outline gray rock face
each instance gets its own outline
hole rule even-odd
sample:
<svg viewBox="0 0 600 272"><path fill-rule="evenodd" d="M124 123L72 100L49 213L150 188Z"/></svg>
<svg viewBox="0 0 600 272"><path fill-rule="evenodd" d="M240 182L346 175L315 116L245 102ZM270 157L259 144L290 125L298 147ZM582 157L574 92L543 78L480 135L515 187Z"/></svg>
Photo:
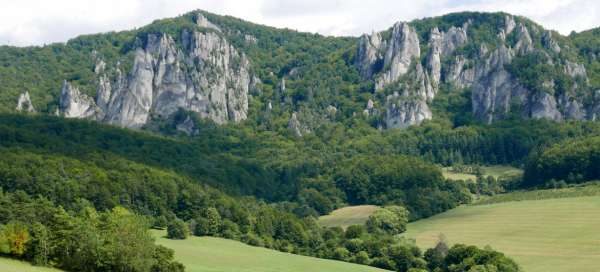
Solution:
<svg viewBox="0 0 600 272"><path fill-rule="evenodd" d="M216 30L220 32L221 30L220 28L211 22L201 13L197 13L196 18L196 23L198 26L211 29Z"/></svg>
<svg viewBox="0 0 600 272"><path fill-rule="evenodd" d="M360 37L358 48L357 57L355 63L359 70L360 74L363 78L369 78L373 76L376 71L377 62L383 58L380 50L382 49L381 38L379 33L374 32L372 35L364 35Z"/></svg>
<svg viewBox="0 0 600 272"><path fill-rule="evenodd" d="M431 32L429 44L430 49L427 62L428 69L431 80L435 88L439 84L441 77L441 59L452 54L458 47L468 42L467 31L469 23L465 23L463 27L458 28L456 27L452 27L445 33L440 33L438 29L434 28ZM462 62L460 67L453 67L453 71L457 74L451 75L455 80L459 77L465 62Z"/></svg>
<svg viewBox="0 0 600 272"><path fill-rule="evenodd" d="M578 77L582 77L586 79L587 79L587 73L586 69L583 64L577 63L572 62L567 60L565 63L565 73L569 75L574 78Z"/></svg>
<svg viewBox="0 0 600 272"><path fill-rule="evenodd" d="M305 132L306 134L306 129L303 127L298 118L298 116L296 112L294 112L288 122L288 128L294 135L298 137L302 137Z"/></svg>
<svg viewBox="0 0 600 272"><path fill-rule="evenodd" d="M380 34L363 35L359 41L356 64L363 78L375 78L375 91L380 91L387 87L395 88L395 94L388 97L385 104L385 122L388 128L404 128L411 125L420 124L423 120L431 119L431 111L428 104L432 102L435 96L442 77L442 59L453 54L456 49L468 41L467 32L470 22L465 23L462 27L452 27L446 32L441 32L436 28L432 29L429 42L429 50L425 69L420 62L412 63L420 58L420 43L416 30L406 23L399 23L394 25L390 39L386 41L382 41ZM455 80L472 81L473 71L463 71L464 61L456 69ZM376 114L375 110L368 106L362 113L368 116ZM402 78L404 82L397 82ZM383 72L378 70L384 68Z"/></svg>
<svg viewBox="0 0 600 272"><path fill-rule="evenodd" d="M523 55L533 51L533 42L528 30L523 24L519 24L517 30L517 42L515 46L515 51L522 55Z"/></svg>
<svg viewBox="0 0 600 272"><path fill-rule="evenodd" d="M443 36L436 27L430 32L430 38L429 45L430 49L427 60L427 67L430 73L431 78L435 85L439 84L441 77L441 63L443 43Z"/></svg>
<svg viewBox="0 0 600 272"><path fill-rule="evenodd" d="M32 113L36 112L36 111L31 101L31 99L28 91L25 91L25 92L19 95L17 103L16 110L20 112L27 112Z"/></svg>
<svg viewBox="0 0 600 272"><path fill-rule="evenodd" d="M515 22L513 17L508 15L505 16L505 21L504 32L506 35L511 34L513 30L514 30L516 26L516 22Z"/></svg>
<svg viewBox="0 0 600 272"><path fill-rule="evenodd" d="M473 115L477 118L491 124L495 120L502 119L510 110L511 102L516 101L524 102L528 91L520 85L516 79L504 69L504 65L511 62L514 54L512 50L502 45L490 54L488 58L477 66L475 74L476 79L472 87L472 99Z"/></svg>
<svg viewBox="0 0 600 272"><path fill-rule="evenodd" d="M546 56L549 64L564 67L564 73L576 79L581 79L588 85L587 74L584 65L566 60L554 64L552 56L561 52L561 47L549 31L542 31L534 27L528 28L523 21L518 22L511 16L505 16L503 25L498 31L501 42L492 46L494 50L489 52L486 43L479 44L480 49L476 57L457 54L456 49L470 42L467 34L470 20L461 27L451 27L445 33L436 28L431 30L425 67L419 62L412 63L414 59L420 59L420 49L417 33L406 23L397 23L393 28L390 40L384 41L378 33L361 37L357 54L356 64L363 78L375 80L375 90L380 91L386 88L395 93L385 100L385 122L388 128L402 128L420 123L424 120L432 118L429 105L436 95L441 81L451 84L458 88L471 88L472 112L475 117L485 122L490 123L507 117L510 112L517 111L525 118L548 119L558 121L569 119L581 120L597 118L597 113L600 108L600 94L591 100L595 103L583 102L584 98L574 96L582 82L577 80L570 90L560 96L552 95L557 87L553 81L546 82L543 86L544 90L528 90L504 67L510 64L515 57L522 57L535 52ZM543 49L535 48L531 33L542 36ZM374 110L368 108L363 111L364 116L374 115ZM514 35L514 45L507 40L507 35Z"/></svg>
<svg viewBox="0 0 600 272"><path fill-rule="evenodd" d="M450 83L459 88L463 88L471 86L475 80L475 70L472 68L465 68L469 60L462 56L456 56L453 62L452 61L445 77L445 82Z"/></svg>
<svg viewBox="0 0 600 272"><path fill-rule="evenodd" d="M552 32L550 31L545 31L542 36L542 43L544 47L551 50L556 53L560 53L561 49L560 45L552 38Z"/></svg>
<svg viewBox="0 0 600 272"><path fill-rule="evenodd" d="M581 101L563 94L560 99L543 90L534 92L523 87L516 78L506 71L504 66L511 63L514 56L527 54L535 50L530 43L531 39L526 28L520 23L517 29L518 41L514 51L506 46L501 46L485 58L483 62L476 66L475 80L472 86L472 101L473 113L475 117L488 123L502 119L512 110L520 109L522 117L538 119L547 119L555 121L561 121L567 119L581 120L590 115ZM584 65L566 61L564 67L565 73L575 78L580 77L587 78ZM544 83L544 88L551 92L555 87L554 81Z"/></svg>
<svg viewBox="0 0 600 272"><path fill-rule="evenodd" d="M568 98L564 95L562 95L559 100L560 108L563 108L563 115L564 119L571 120L583 120L587 118L587 113L584 105L580 102L572 98Z"/></svg>
<svg viewBox="0 0 600 272"><path fill-rule="evenodd" d="M118 65L112 68L116 75L111 80L108 75L106 65L102 60L97 60L96 71L98 82L97 96L95 100L83 95L66 82L61 99L61 114L68 117L79 118L90 118L129 128L139 128L146 124L152 117L165 118L182 109L199 113L201 117L210 119L220 124L228 122L239 122L247 118L248 104L248 91L261 80L250 76L249 69L250 65L245 55L241 54L222 37L215 32L192 32L184 31L181 36L181 47L168 35L159 35L149 34L143 48L136 49L132 69L125 78ZM199 14L197 23L204 27L217 28Z"/></svg>
<svg viewBox="0 0 600 272"><path fill-rule="evenodd" d="M386 100L386 109L385 124L388 129L401 128L406 128L410 126L422 123L424 120L428 120L432 118L432 114L427 103L423 99L417 98L413 98L399 95L397 92L392 95L388 96Z"/></svg>
<svg viewBox="0 0 600 272"><path fill-rule="evenodd" d="M380 78L376 80L376 89L378 90L382 89L387 85L393 83L399 79L400 77L408 72L413 59L418 59L420 56L420 46L417 32L406 23L396 23L392 31L392 35L384 58L384 67L389 67L389 69L382 74Z"/></svg>
<svg viewBox="0 0 600 272"><path fill-rule="evenodd" d="M530 117L536 119L547 119L555 121L559 121L563 120L561 112L558 111L556 99L551 95L544 92L534 94L528 104L530 108Z"/></svg>
<svg viewBox="0 0 600 272"><path fill-rule="evenodd" d="M75 87L66 81L64 81L61 93L59 104L60 115L67 118L79 118L83 119L87 118L92 119L96 119L100 113L100 109L96 105L93 99L86 95L82 93Z"/></svg>

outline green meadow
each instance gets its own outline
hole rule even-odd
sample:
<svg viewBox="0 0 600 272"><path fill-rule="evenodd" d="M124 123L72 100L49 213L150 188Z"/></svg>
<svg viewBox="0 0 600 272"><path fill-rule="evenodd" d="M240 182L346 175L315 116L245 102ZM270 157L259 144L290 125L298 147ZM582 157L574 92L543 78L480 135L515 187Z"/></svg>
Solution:
<svg viewBox="0 0 600 272"><path fill-rule="evenodd" d="M187 272L303 272L307 271L316 272L369 272L386 271L377 268L331 260L320 259L316 258L285 253L264 248L251 246L235 241L211 237L190 237L185 240L172 240L164 238L165 231L153 231L158 243L175 250L175 259L184 264Z"/></svg>

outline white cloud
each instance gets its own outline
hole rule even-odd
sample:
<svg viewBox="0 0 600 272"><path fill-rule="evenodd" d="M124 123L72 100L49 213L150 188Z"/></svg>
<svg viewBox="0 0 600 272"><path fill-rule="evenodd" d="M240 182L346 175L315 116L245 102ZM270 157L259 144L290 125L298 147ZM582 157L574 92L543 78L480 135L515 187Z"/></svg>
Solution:
<svg viewBox="0 0 600 272"><path fill-rule="evenodd" d="M195 9L202 9L221 14L230 15L254 22L279 27L286 27L303 31L317 32L328 35L358 35L362 33L385 29L397 21L404 21L459 11L503 11L529 17L548 28L555 29L566 35L572 30L579 31L600 26L600 1L596 0L376 0L369 1L359 0L256 0L102 0L0 0L0 44L22 45L37 45L54 42L63 42L77 35L128 29L145 25L156 19L176 16Z"/></svg>

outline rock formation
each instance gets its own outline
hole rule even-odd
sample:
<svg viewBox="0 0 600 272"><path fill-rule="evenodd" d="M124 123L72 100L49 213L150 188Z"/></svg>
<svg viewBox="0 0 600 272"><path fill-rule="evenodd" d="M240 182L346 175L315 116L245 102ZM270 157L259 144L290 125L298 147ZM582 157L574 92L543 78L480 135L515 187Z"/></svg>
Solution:
<svg viewBox="0 0 600 272"><path fill-rule="evenodd" d="M16 110L20 112L27 112L32 113L36 112L34 107L31 101L31 99L28 91L25 91L25 92L19 95L17 103Z"/></svg>
<svg viewBox="0 0 600 272"><path fill-rule="evenodd" d="M413 60L420 58L420 48L418 35L415 30L406 23L396 23L393 28L391 38L388 43L386 52L383 61L383 67L389 67L376 81L376 90L381 90L387 85L395 82L403 75L407 73Z"/></svg>
<svg viewBox="0 0 600 272"><path fill-rule="evenodd" d="M402 96L395 92L394 94L387 97L386 102L386 110L385 123L387 128L406 128L415 124L419 124L425 120L428 120L432 118L432 113L424 99Z"/></svg>
<svg viewBox="0 0 600 272"><path fill-rule="evenodd" d="M491 53L486 43L475 44L479 48L478 52L471 52L467 55L457 49L469 43L468 31L472 24L471 20L467 20L462 26L451 26L444 32L435 27L430 32L426 47L428 50L424 65L413 60L419 60L421 43L415 29L407 23L396 23L387 41L380 32L362 36L359 41L355 64L362 77L375 81L375 91L394 92L386 97L384 123L390 128L403 128L433 118L429 106L435 97L442 82L450 84L459 89L470 88L471 92L472 112L477 119L489 123L506 118L512 112L516 112L526 118L548 119L558 121L566 119L596 119L595 106L582 102L584 98L573 95L579 88L578 84L587 84L587 72L583 65L566 59L557 64L551 62L562 49L550 31L541 31L534 26L529 27L524 22L507 15L504 19L504 25L498 29L499 44L493 44ZM538 54L546 58L549 65L563 67L564 73L574 79L574 85L565 93L554 95L556 87L554 81L544 82L545 91L528 89L506 68L513 60L530 54ZM535 48L531 32L542 37L539 41L544 49ZM365 109L364 114L368 116L373 114L372 109ZM589 98L595 101L599 98Z"/></svg>
<svg viewBox="0 0 600 272"><path fill-rule="evenodd" d="M298 114L295 112L293 112L291 117L288 122L288 128L294 135L298 137L302 137L306 132L305 128L303 127L298 118Z"/></svg>
<svg viewBox="0 0 600 272"><path fill-rule="evenodd" d="M59 105L60 115L67 118L82 118L96 119L102 115L101 110L97 106L93 99L85 94L80 92L78 88L72 85L68 82L64 80L60 96Z"/></svg>
<svg viewBox="0 0 600 272"><path fill-rule="evenodd" d="M146 124L152 117L165 118L180 109L199 113L201 117L208 118L220 124L228 122L239 122L247 118L248 104L248 93L253 84L261 80L251 80L249 61L245 55L240 53L221 36L215 32L184 31L182 31L180 45L169 35L148 34L142 46L135 50L132 70L124 77L118 64L112 68L116 76L109 78L106 65L100 58L97 63L95 71L98 79L97 97L95 101L82 94L65 81L61 98L61 114L66 117L81 118L90 118L129 128L139 128ZM199 14L196 22L201 26L214 29L219 29Z"/></svg>

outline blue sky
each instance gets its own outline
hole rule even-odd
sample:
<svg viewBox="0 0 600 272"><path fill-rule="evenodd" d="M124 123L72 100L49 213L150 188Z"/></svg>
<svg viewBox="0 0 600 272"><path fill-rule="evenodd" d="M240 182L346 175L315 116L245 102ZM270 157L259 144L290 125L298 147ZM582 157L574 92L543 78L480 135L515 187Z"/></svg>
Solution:
<svg viewBox="0 0 600 272"><path fill-rule="evenodd" d="M118 30L124 30L145 25L155 19L175 16L196 9L202 9L221 14L230 15L258 23L279 27L284 27L304 31L317 32L327 35L356 35L386 28L398 21L407 21L417 18L435 16L458 11L503 11L528 17L548 28L567 34L572 31L580 31L600 26L600 0L406 0L254 0L61 0L0 0L0 43L21 46L45 44L55 42L63 42L78 35Z"/></svg>

